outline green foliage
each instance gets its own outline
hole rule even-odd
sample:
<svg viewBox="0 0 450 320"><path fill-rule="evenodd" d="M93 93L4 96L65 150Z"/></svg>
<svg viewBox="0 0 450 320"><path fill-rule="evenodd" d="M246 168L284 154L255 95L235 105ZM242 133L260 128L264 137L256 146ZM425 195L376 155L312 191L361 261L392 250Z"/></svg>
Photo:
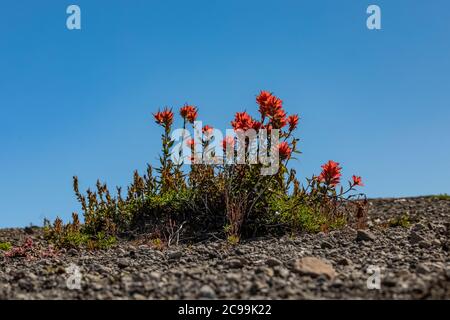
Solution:
<svg viewBox="0 0 450 320"><path fill-rule="evenodd" d="M229 235L227 238L227 242L231 245L236 245L238 244L240 240L238 236L234 235Z"/></svg>
<svg viewBox="0 0 450 320"><path fill-rule="evenodd" d="M48 221L45 226L46 237L60 247L86 247L92 249L103 249L114 245L118 237L144 232L149 234L155 247L162 248L178 242L183 234L197 240L207 234L218 234L232 244L238 243L240 239L265 234L269 232L296 231L318 232L340 227L346 224L352 201L360 196L352 194L355 186L362 186L361 178L354 175L348 189L339 188L341 174L339 164L332 161L323 166L322 176L310 178L306 187L301 186L296 177L296 171L288 169L288 161L301 152L296 148L299 141L293 134L299 121L298 115L288 115L282 108L282 100L267 92L261 92L257 99L261 116L257 121L245 112L238 113L232 124L234 128L281 129L278 143L269 135L266 146L258 144L259 154L275 149L279 154L278 171L270 175L262 175L260 170L267 166L260 163L254 164L236 163L238 150L233 137L230 141L233 164L212 162L193 163L187 172L182 170L182 165L173 162L171 157L175 142L172 138L173 110L168 108L154 114L155 120L164 130L161 137L162 144L159 168L148 166L145 175L134 172L132 183L128 186L126 195L122 195L122 190L118 187L112 193L104 182L97 181L95 190L88 189L85 194L80 192L77 176L73 180L73 189L81 206L84 222L80 223L78 216L74 212L71 223L65 224L58 218L52 225ZM197 108L187 105L180 110L184 130L197 119ZM247 159L250 155L251 140L244 140L241 146ZM204 150L208 150L212 141L204 134L199 142ZM364 203L360 202L355 210L358 220L364 217ZM190 157L204 159L205 151L199 154L192 145ZM225 139L225 146L230 142ZM180 149L179 156L184 156Z"/></svg>
<svg viewBox="0 0 450 320"><path fill-rule="evenodd" d="M388 224L389 224L390 227L399 227L408 228L411 224L410 218L408 214L404 214L404 215L390 219Z"/></svg>
<svg viewBox="0 0 450 320"><path fill-rule="evenodd" d="M12 247L11 243L7 242L0 242L0 250L3 251L9 251Z"/></svg>
<svg viewBox="0 0 450 320"><path fill-rule="evenodd" d="M117 243L117 238L113 236L109 236L101 232L99 232L94 238L89 240L87 243L88 248L93 249L107 249L113 246Z"/></svg>
<svg viewBox="0 0 450 320"><path fill-rule="evenodd" d="M73 220L70 224L64 225L61 219L57 218L52 226L48 221L45 222L44 229L44 236L58 247L61 248L75 248L84 247L90 249L106 249L112 246L116 243L116 237L112 235L108 235L103 232L98 232L95 234L90 234L85 225L81 225L78 220L78 216L74 213L72 216Z"/></svg>
<svg viewBox="0 0 450 320"><path fill-rule="evenodd" d="M320 210L319 206L309 203L308 198L291 195L279 195L273 197L271 204L271 209L275 214L274 221L282 224L289 228L293 232L303 231L315 233L318 232L341 227L347 223L346 217L331 217Z"/></svg>
<svg viewBox="0 0 450 320"><path fill-rule="evenodd" d="M446 194L441 194L432 196L434 199L439 200L445 200L450 201L450 195L449 195L445 193Z"/></svg>

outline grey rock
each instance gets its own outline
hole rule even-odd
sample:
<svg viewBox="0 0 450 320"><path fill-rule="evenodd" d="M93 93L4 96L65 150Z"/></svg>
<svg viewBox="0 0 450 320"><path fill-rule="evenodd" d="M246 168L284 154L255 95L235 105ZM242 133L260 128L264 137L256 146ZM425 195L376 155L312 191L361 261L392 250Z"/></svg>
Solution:
<svg viewBox="0 0 450 320"><path fill-rule="evenodd" d="M418 244L419 247L422 248L426 249L427 248L431 247L431 243L428 241L420 241Z"/></svg>
<svg viewBox="0 0 450 320"><path fill-rule="evenodd" d="M274 273L277 277L278 276L282 278L286 278L289 277L290 273L291 272L287 269L283 267L275 267L274 269Z"/></svg>
<svg viewBox="0 0 450 320"><path fill-rule="evenodd" d="M133 295L133 299L138 300L147 300L147 298L143 295L139 293L134 293Z"/></svg>
<svg viewBox="0 0 450 320"><path fill-rule="evenodd" d="M437 239L434 239L431 241L431 245L438 247L442 246L442 245L441 241Z"/></svg>
<svg viewBox="0 0 450 320"><path fill-rule="evenodd" d="M306 257L295 261L294 263L293 270L294 271L302 275L308 275L314 277L318 277L323 275L329 279L333 279L337 274L332 265L324 260L313 257Z"/></svg>
<svg viewBox="0 0 450 320"><path fill-rule="evenodd" d="M236 273L227 273L226 276L225 276L227 280L232 281L238 282L241 281L242 277L240 274Z"/></svg>
<svg viewBox="0 0 450 320"><path fill-rule="evenodd" d="M204 285L200 288L199 292L199 296L200 298L211 299L216 299L217 297L216 292L208 285Z"/></svg>
<svg viewBox="0 0 450 320"><path fill-rule="evenodd" d="M417 232L421 231L426 229L425 225L421 223L419 223L415 224L412 228L412 231Z"/></svg>
<svg viewBox="0 0 450 320"><path fill-rule="evenodd" d="M270 267L274 267L277 266L282 265L282 262L279 260L275 258L270 258L266 260L266 264Z"/></svg>
<svg viewBox="0 0 450 320"><path fill-rule="evenodd" d="M130 265L130 261L128 259L122 258L117 260L117 266L122 269L123 269L129 266Z"/></svg>
<svg viewBox="0 0 450 320"><path fill-rule="evenodd" d="M424 264L422 263L418 265L417 264L416 271L419 274L428 274L432 271Z"/></svg>
<svg viewBox="0 0 450 320"><path fill-rule="evenodd" d="M160 272L154 271L150 273L150 278L154 280L160 280L162 276L162 274Z"/></svg>
<svg viewBox="0 0 450 320"><path fill-rule="evenodd" d="M242 268L244 265L244 261L241 259L231 259L227 261L227 266L231 268Z"/></svg>
<svg viewBox="0 0 450 320"><path fill-rule="evenodd" d="M333 248L333 246L330 242L326 241L323 241L321 244L321 248L324 249L329 249Z"/></svg>
<svg viewBox="0 0 450 320"><path fill-rule="evenodd" d="M340 265L344 266L348 266L352 264L352 262L349 258L345 257L342 257L338 259L337 263Z"/></svg>
<svg viewBox="0 0 450 320"><path fill-rule="evenodd" d="M447 280L450 280L450 266L447 266L445 270L445 275Z"/></svg>
<svg viewBox="0 0 450 320"><path fill-rule="evenodd" d="M168 257L169 260L178 260L182 257L182 253L178 251L174 251L176 252L169 252L167 257Z"/></svg>
<svg viewBox="0 0 450 320"><path fill-rule="evenodd" d="M78 255L78 250L77 250L73 248L71 250L70 248L67 252L68 255L70 256L74 256Z"/></svg>
<svg viewBox="0 0 450 320"><path fill-rule="evenodd" d="M411 231L409 237L409 239L410 243L414 245L419 243L420 242L427 240L415 231Z"/></svg>
<svg viewBox="0 0 450 320"><path fill-rule="evenodd" d="M367 230L358 230L357 233L356 240L359 241L373 241L377 238L376 237L374 234Z"/></svg>
<svg viewBox="0 0 450 320"><path fill-rule="evenodd" d="M103 286L99 283L98 282L94 282L90 284L90 286L93 290L98 291L102 290Z"/></svg>

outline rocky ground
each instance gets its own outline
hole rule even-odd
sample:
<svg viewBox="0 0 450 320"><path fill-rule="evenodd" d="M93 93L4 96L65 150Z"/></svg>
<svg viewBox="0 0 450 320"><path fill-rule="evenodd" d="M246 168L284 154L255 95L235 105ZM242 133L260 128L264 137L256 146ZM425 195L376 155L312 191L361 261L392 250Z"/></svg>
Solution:
<svg viewBox="0 0 450 320"><path fill-rule="evenodd" d="M48 251L39 229L14 229L0 230L0 242L8 241L15 245L20 245L30 236L35 246L40 248L35 258L7 258L0 251L0 299L194 299L198 298L247 299L450 299L450 200L430 198L410 198L406 199L379 199L370 201L369 228L366 232L347 228L326 234L305 234L294 238L268 239L255 239L233 247L222 241L216 240L190 245L181 245L160 251L142 243L124 242L109 250L92 252L72 250L58 252ZM368 289L367 282L371 274L366 271L371 268L380 271L380 289ZM405 215L411 224L395 227L386 222ZM376 279L372 278L368 282L377 287ZM81 289L76 289L79 280ZM69 268L72 263L75 268Z"/></svg>

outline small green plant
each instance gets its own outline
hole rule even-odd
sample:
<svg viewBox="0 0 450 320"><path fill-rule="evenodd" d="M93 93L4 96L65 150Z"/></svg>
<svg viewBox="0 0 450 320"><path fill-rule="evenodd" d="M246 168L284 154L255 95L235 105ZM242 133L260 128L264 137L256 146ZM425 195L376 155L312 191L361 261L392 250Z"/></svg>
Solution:
<svg viewBox="0 0 450 320"><path fill-rule="evenodd" d="M85 230L86 226L80 224L77 213L73 213L72 218L72 222L66 225L64 225L61 219L57 218L52 226L48 221L45 222L44 229L44 234L46 238L55 244L58 248L76 248L83 247L94 250L95 249L106 249L116 244L116 237L100 231L95 234L91 234Z"/></svg>
<svg viewBox="0 0 450 320"><path fill-rule="evenodd" d="M432 196L434 199L439 200L445 200L450 201L450 195L449 195L445 193L446 194L441 194Z"/></svg>
<svg viewBox="0 0 450 320"><path fill-rule="evenodd" d="M9 251L12 247L11 243L7 242L0 242L0 250L3 251Z"/></svg>
<svg viewBox="0 0 450 320"><path fill-rule="evenodd" d="M229 235L227 238L227 242L231 245L236 245L238 244L240 240L238 236L234 235Z"/></svg>
<svg viewBox="0 0 450 320"><path fill-rule="evenodd" d="M91 250L102 249L107 249L113 246L117 243L117 239L113 236L109 236L101 232L98 232L96 236L88 240L87 244L87 248Z"/></svg>
<svg viewBox="0 0 450 320"><path fill-rule="evenodd" d="M390 219L388 224L389 224L390 227L397 227L408 228L411 224L410 218L408 214L403 214L403 215Z"/></svg>
<svg viewBox="0 0 450 320"><path fill-rule="evenodd" d="M333 216L328 214L322 210L321 206L308 203L308 200L304 198L293 196L282 196L276 199L271 203L272 209L275 213L273 224L277 225L281 224L286 227L292 232L303 231L314 233L340 228L347 223L347 218L345 215L337 216Z"/></svg>
<svg viewBox="0 0 450 320"><path fill-rule="evenodd" d="M164 242L164 241L159 238L152 238L150 242L151 247L157 250L158 250L162 251L166 246Z"/></svg>

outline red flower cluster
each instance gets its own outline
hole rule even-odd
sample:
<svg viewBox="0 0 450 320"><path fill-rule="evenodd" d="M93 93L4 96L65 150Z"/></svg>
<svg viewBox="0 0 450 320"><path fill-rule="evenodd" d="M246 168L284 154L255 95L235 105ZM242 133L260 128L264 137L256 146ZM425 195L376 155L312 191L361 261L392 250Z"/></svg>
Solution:
<svg viewBox="0 0 450 320"><path fill-rule="evenodd" d="M254 129L255 125L255 123L259 123L256 125L260 127L260 123L256 121L246 112L237 112L235 116L235 120L231 122L232 127L233 125L234 130L240 130L238 129L245 131L249 129Z"/></svg>
<svg viewBox="0 0 450 320"><path fill-rule="evenodd" d="M289 131L292 131L296 129L299 121L299 116L297 115L290 115L287 119L287 121L289 125Z"/></svg>
<svg viewBox="0 0 450 320"><path fill-rule="evenodd" d="M230 136L226 136L226 137L227 138L223 139L222 144L224 150L226 150L228 146L232 148L234 147L235 143L234 137Z"/></svg>
<svg viewBox="0 0 450 320"><path fill-rule="evenodd" d="M322 165L322 171L318 178L319 182L324 182L325 184L333 187L339 184L340 183L340 179L342 175L341 172L342 168L338 166L340 164L331 160L326 163L326 164Z"/></svg>
<svg viewBox="0 0 450 320"><path fill-rule="evenodd" d="M270 123L273 128L280 129L284 127L287 123L286 117L286 113L282 107L282 100L270 93L266 91L261 91L261 93L257 96L256 100L259 105L259 112L261 113L262 119L269 117L270 119Z"/></svg>
<svg viewBox="0 0 450 320"><path fill-rule="evenodd" d="M267 91L261 91L259 95L260 96L257 96L256 100L260 107L259 110L262 116L264 117L269 116L273 116L277 111L282 109L282 100L275 96L271 93Z"/></svg>
<svg viewBox="0 0 450 320"><path fill-rule="evenodd" d="M362 182L362 178L359 176L354 175L352 176L353 182L353 186L364 186L364 184Z"/></svg>
<svg viewBox="0 0 450 320"><path fill-rule="evenodd" d="M202 129L202 133L205 134L211 134L213 131L213 127L209 126L210 125L205 125Z"/></svg>
<svg viewBox="0 0 450 320"><path fill-rule="evenodd" d="M291 156L292 151L287 142L283 142L278 145L278 150L280 157L282 160L289 159Z"/></svg>
<svg viewBox="0 0 450 320"><path fill-rule="evenodd" d="M156 123L157 123L165 127L170 127L172 124L174 115L171 109L166 108L162 111L159 111L155 114L152 115L154 116Z"/></svg>
<svg viewBox="0 0 450 320"><path fill-rule="evenodd" d="M191 147L195 145L195 140L193 138L188 140L187 139L186 143L188 147Z"/></svg>
<svg viewBox="0 0 450 320"><path fill-rule="evenodd" d="M198 111L196 107L188 105L186 105L181 108L180 109L180 113L181 117L191 123L192 123L196 120L198 115Z"/></svg>
<svg viewBox="0 0 450 320"><path fill-rule="evenodd" d="M255 131L259 131L259 128L260 130L263 126L261 122L254 120L253 119L252 127Z"/></svg>

